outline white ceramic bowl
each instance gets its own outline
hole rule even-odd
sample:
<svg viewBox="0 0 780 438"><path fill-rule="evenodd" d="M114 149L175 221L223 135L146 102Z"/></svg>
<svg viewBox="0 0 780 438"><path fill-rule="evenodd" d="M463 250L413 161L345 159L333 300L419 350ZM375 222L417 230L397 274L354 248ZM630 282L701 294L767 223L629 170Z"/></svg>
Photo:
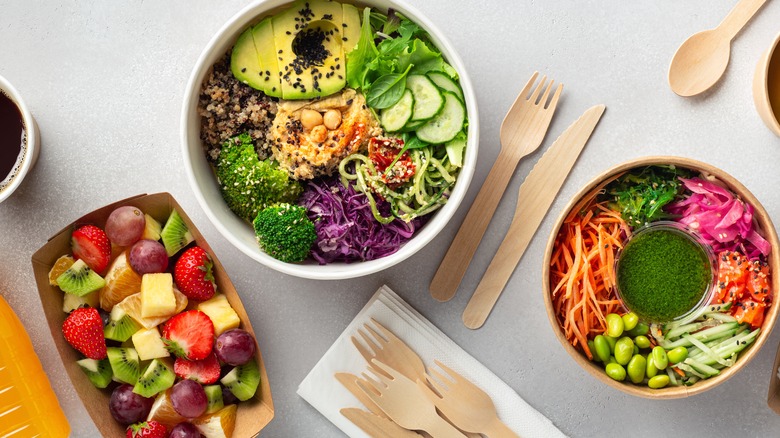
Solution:
<svg viewBox="0 0 780 438"><path fill-rule="evenodd" d="M299 277L328 280L352 278L374 273L399 263L418 251L434 238L447 224L465 195L473 174L477 158L478 136L478 117L474 92L462 62L449 42L431 22L414 8L397 0L368 0L357 3L361 6L369 6L386 12L388 8L392 8L415 22L427 31L448 62L458 71L464 94L468 117L468 143L463 167L448 202L432 216L431 220L409 241L394 254L373 261L319 265L313 261L296 264L282 262L268 255L259 249L251 226L233 213L222 199L217 181L204 153L200 138L200 118L196 111L201 85L211 67L234 43L242 31L262 18L293 2L286 0L268 0L254 3L242 10L225 24L210 41L199 58L189 80L185 93L181 124L182 145L185 167L197 199L214 225L233 245L252 258L265 265L282 272Z"/></svg>
<svg viewBox="0 0 780 438"><path fill-rule="evenodd" d="M0 188L0 203L6 200L21 184L26 175L31 171L37 161L40 151L40 135L38 127L33 117L20 94L11 83L0 75L0 92L3 93L15 103L21 114L26 134L26 145L23 158L16 174L4 188ZM6 175L0 175L1 180Z"/></svg>

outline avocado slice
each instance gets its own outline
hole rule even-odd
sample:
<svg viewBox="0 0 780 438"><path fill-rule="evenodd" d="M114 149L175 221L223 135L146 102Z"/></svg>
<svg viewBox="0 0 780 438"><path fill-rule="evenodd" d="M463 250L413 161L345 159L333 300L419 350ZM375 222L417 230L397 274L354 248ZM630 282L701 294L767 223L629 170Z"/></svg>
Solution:
<svg viewBox="0 0 780 438"><path fill-rule="evenodd" d="M282 97L282 90L280 76L280 70L278 66L278 59L274 41L274 33L272 19L269 17L260 22L252 28L252 35L256 52L256 56L262 66L263 70L261 75L262 79L262 86L261 90L267 95L275 97Z"/></svg>
<svg viewBox="0 0 780 438"><path fill-rule="evenodd" d="M248 28L239 37L234 46L231 56L231 69L234 76L240 81L258 90L263 90L263 83L262 79L263 69L258 59L257 53L252 35L252 29Z"/></svg>
<svg viewBox="0 0 780 438"><path fill-rule="evenodd" d="M342 31L343 50L345 54L349 54L354 48L359 40L361 31L360 12L357 7L351 4L343 3L343 8Z"/></svg>
<svg viewBox="0 0 780 438"><path fill-rule="evenodd" d="M343 8L340 3L322 0L298 0L289 9L272 17L274 41L281 79L282 97L286 99L306 99L330 95L339 91L346 85L342 27Z"/></svg>

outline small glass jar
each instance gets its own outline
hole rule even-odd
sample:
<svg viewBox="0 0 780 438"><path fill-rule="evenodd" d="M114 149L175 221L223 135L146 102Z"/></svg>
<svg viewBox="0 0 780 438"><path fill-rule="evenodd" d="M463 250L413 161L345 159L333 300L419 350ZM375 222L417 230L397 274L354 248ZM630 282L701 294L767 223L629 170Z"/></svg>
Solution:
<svg viewBox="0 0 780 438"><path fill-rule="evenodd" d="M615 263L615 282L617 295L622 304L627 310L635 313L644 321L654 323L666 323L682 319L710 304L714 295L717 276L717 260L711 247L703 241L699 235L689 228L676 222L668 221L657 221L636 229L632 235L624 242L623 249L618 252ZM695 292L701 296L689 308L674 315L648 310L648 307L657 309L667 304L669 290L664 290L665 296L654 296L648 295L659 291L646 290L641 298L635 283L631 288L621 288L621 273L626 276L626 272L637 272L638 268L627 265L621 267L621 262L627 259L624 256L630 251L631 246L640 242L650 234L658 232L672 233L676 236L682 237L692 244L700 253L702 257L702 265L707 265L699 275L706 278L701 291ZM645 263L656 264L656 268L660 267L658 254L644 257ZM681 298L690 303L696 295L687 291L682 291L690 296ZM650 266L643 269L643 274L655 267ZM637 263L638 259L634 257L627 260ZM648 302L655 305L649 306L641 305ZM656 280L659 275L656 271Z"/></svg>

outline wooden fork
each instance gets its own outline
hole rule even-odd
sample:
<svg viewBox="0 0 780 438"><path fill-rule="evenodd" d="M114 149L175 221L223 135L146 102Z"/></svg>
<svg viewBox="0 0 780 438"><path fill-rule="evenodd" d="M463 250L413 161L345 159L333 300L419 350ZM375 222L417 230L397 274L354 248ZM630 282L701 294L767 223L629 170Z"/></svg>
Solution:
<svg viewBox="0 0 780 438"><path fill-rule="evenodd" d="M384 372L377 372L371 369L376 379L362 373L366 381L360 380L356 383L374 403L382 409L393 422L406 429L413 430L421 430L428 433L434 438L465 438L463 434L437 414L435 406L423 393L418 387L416 383L375 358L370 362Z"/></svg>
<svg viewBox="0 0 780 438"><path fill-rule="evenodd" d="M539 72L535 72L520 93L503 120L500 131L501 150L460 228L441 263L429 287L432 296L439 301L447 301L453 297L492 218L497 206L520 159L536 150L544 139L561 94L563 85L559 84L548 103L548 98L555 81L550 81L540 98L540 94L546 83L546 75L532 92L531 91Z"/></svg>
<svg viewBox="0 0 780 438"><path fill-rule="evenodd" d="M373 365L371 360L375 358L389 366L414 382L419 379L425 379L425 367L419 356L405 343L373 318L370 320L377 330L368 324L364 324L365 331L359 328L358 333L369 348L366 348L355 336L351 336L352 343L373 370L390 377L379 368ZM370 337L366 332L371 333Z"/></svg>
<svg viewBox="0 0 780 438"><path fill-rule="evenodd" d="M474 433L479 433L491 438L520 438L498 418L493 401L486 393L461 375L436 360L436 365L447 373L447 377L435 370L429 370L438 380L433 379L430 375L426 375L427 382L439 393L437 394L427 385L418 379L417 385L430 401L456 426L462 430Z"/></svg>

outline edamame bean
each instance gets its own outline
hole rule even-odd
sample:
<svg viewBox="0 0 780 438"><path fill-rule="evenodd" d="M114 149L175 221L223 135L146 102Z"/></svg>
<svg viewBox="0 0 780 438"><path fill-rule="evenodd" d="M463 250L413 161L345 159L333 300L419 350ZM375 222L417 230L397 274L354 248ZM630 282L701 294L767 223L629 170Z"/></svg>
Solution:
<svg viewBox="0 0 780 438"><path fill-rule="evenodd" d="M646 349L650 347L652 345L647 337L643 335L639 335L634 338L635 345L642 349Z"/></svg>
<svg viewBox="0 0 780 438"><path fill-rule="evenodd" d="M624 329L624 323L622 318L617 314L612 313L607 315L606 314L607 331L607 335L616 338L620 337L623 333Z"/></svg>
<svg viewBox="0 0 780 438"><path fill-rule="evenodd" d="M615 363L607 364L605 370L607 375L611 378L617 381L623 381L626 376L626 371L622 365Z"/></svg>
<svg viewBox="0 0 780 438"><path fill-rule="evenodd" d="M670 380L669 376L665 374L660 374L662 375L657 375L649 379L648 384L649 388L658 389L663 388L669 384Z"/></svg>
<svg viewBox="0 0 780 438"><path fill-rule="evenodd" d="M633 329L629 330L629 331L628 335L633 337L641 335L647 335L649 332L649 327L646 323L639 322Z"/></svg>
<svg viewBox="0 0 780 438"><path fill-rule="evenodd" d="M634 353L634 344L632 339L628 337L622 337L616 342L614 354L618 364L623 365L628 364L632 357Z"/></svg>
<svg viewBox="0 0 780 438"><path fill-rule="evenodd" d="M624 324L624 330L631 330L635 328L638 324L639 320L638 316L635 313L631 312L621 316Z"/></svg>
<svg viewBox="0 0 780 438"><path fill-rule="evenodd" d="M609 360L611 354L611 350L608 342L603 335L597 335L593 340L595 351L595 356L602 362L606 364Z"/></svg>
<svg viewBox="0 0 780 438"><path fill-rule="evenodd" d="M610 347L610 352L613 353L614 353L614 351L617 340L616 338L606 335L602 336L604 337Z"/></svg>
<svg viewBox="0 0 780 438"><path fill-rule="evenodd" d="M633 383L637 384L642 382L644 378L646 373L647 361L645 357L639 354L635 354L632 358L628 364L627 368L627 372L630 379Z"/></svg>
<svg viewBox="0 0 780 438"><path fill-rule="evenodd" d="M681 346L673 349L667 352L667 356L670 363L676 364L685 360L688 356L688 352L687 347Z"/></svg>
<svg viewBox="0 0 780 438"><path fill-rule="evenodd" d="M664 348L660 346L655 346L652 351L653 361L658 370L663 370L667 367L669 360L666 352Z"/></svg>
<svg viewBox="0 0 780 438"><path fill-rule="evenodd" d="M613 363L617 364L617 362L614 356L610 356L607 363L610 364L608 363Z"/></svg>
<svg viewBox="0 0 780 438"><path fill-rule="evenodd" d="M639 354L639 348L635 343L633 349L633 354Z"/></svg>
<svg viewBox="0 0 780 438"><path fill-rule="evenodd" d="M658 373L658 369L655 365L652 358L652 354L647 356L646 371L646 376L649 378L655 377Z"/></svg>

